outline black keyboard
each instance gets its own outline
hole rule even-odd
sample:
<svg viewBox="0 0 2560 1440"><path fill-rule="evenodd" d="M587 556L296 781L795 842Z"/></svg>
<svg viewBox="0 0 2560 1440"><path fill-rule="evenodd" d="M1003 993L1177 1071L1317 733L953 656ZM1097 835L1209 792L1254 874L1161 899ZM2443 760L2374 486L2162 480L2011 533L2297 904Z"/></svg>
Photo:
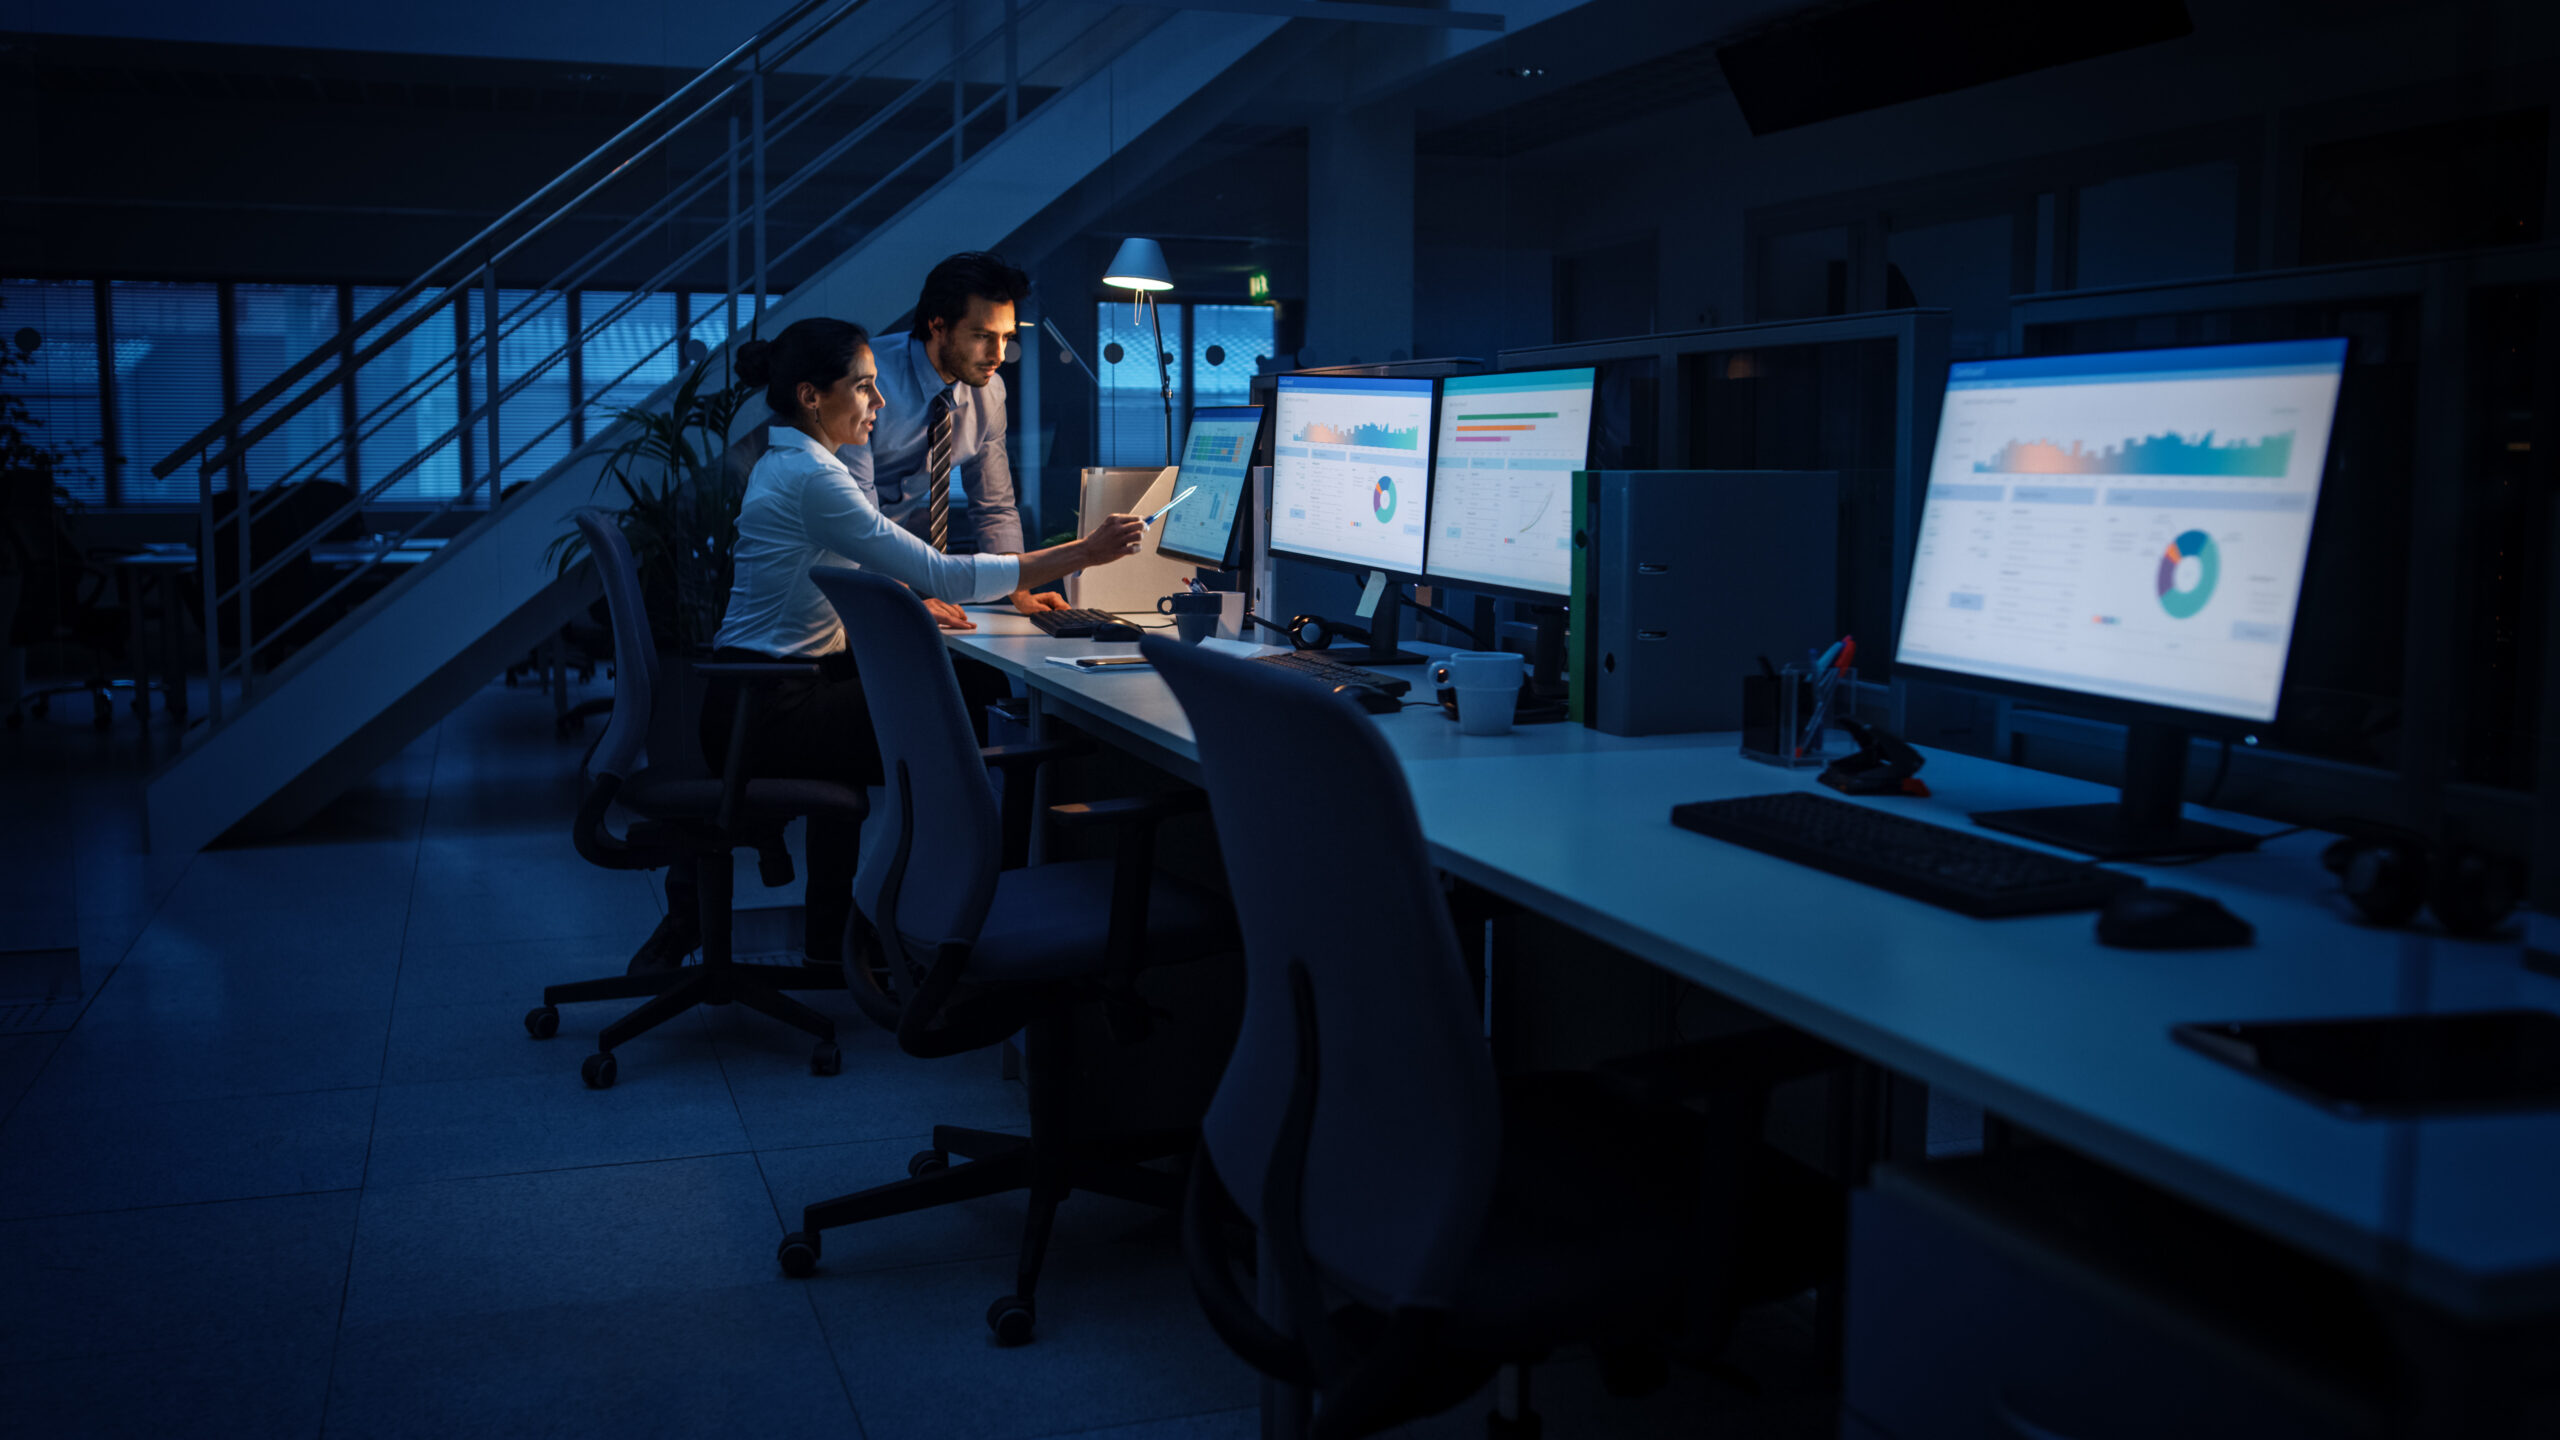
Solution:
<svg viewBox="0 0 2560 1440"><path fill-rule="evenodd" d="M2113 894L2143 885L2140 878L1825 796L1792 792L1676 805L1671 820L1683 828L1980 918L2101 908Z"/></svg>
<svg viewBox="0 0 2560 1440"><path fill-rule="evenodd" d="M1345 685L1359 685L1378 689L1390 696L1401 697L1411 689L1411 682L1325 658L1316 652L1293 651L1254 657L1255 662L1270 665L1304 675L1330 688Z"/></svg>
<svg viewBox="0 0 2560 1440"><path fill-rule="evenodd" d="M1033 612L1030 617L1034 624L1047 635L1054 638L1088 638L1102 625L1124 622L1111 613L1092 609L1062 609Z"/></svg>

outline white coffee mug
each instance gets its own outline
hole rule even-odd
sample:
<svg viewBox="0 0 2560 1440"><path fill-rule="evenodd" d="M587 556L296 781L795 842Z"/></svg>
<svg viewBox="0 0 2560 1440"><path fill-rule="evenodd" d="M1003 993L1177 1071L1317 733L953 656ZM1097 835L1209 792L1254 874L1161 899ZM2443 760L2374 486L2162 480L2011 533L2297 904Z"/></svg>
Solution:
<svg viewBox="0 0 2560 1440"><path fill-rule="evenodd" d="M1519 689L1528 664L1526 657L1506 651L1457 652L1431 665L1428 675L1435 688L1454 691L1461 734L1496 735L1510 732L1516 713Z"/></svg>

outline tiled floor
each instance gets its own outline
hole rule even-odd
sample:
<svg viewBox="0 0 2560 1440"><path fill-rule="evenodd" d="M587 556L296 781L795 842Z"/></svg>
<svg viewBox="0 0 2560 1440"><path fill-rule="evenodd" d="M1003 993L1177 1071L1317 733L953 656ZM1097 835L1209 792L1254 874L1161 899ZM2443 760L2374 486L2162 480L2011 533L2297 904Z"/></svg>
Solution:
<svg viewBox="0 0 2560 1440"><path fill-rule="evenodd" d="M621 1006L573 1007L557 1041L528 1040L519 1019L543 983L615 972L662 912L651 876L588 867L568 844L580 747L553 739L545 697L494 686L289 842L162 857L140 848L140 781L151 759L127 717L105 738L59 717L0 740L0 841L73 853L88 1007L68 1033L0 1036L0 1429L30 1436L866 1436L873 1440L1080 1435L1152 1440L1255 1436L1255 1383L1201 1322L1165 1218L1105 1199L1071 1201L1045 1272L1037 1343L999 1351L980 1316L1009 1285L1021 1201L1005 1196L831 1234L817 1279L782 1279L772 1247L803 1204L898 1175L934 1121L1019 1128L1024 1105L989 1055L919 1063L832 999L845 1028L843 1074L811 1078L804 1041L754 1016L701 1011L625 1048L618 1086L593 1093L576 1078L587 1035ZM1540 1372L1540 1403L1553 1436L1829 1435L1832 1402L1811 1382L1801 1313L1755 1322L1721 1376L1679 1367L1669 1390L1637 1403L1606 1398L1591 1366L1567 1356ZM1466 1406L1415 1433L1479 1435L1481 1406Z"/></svg>

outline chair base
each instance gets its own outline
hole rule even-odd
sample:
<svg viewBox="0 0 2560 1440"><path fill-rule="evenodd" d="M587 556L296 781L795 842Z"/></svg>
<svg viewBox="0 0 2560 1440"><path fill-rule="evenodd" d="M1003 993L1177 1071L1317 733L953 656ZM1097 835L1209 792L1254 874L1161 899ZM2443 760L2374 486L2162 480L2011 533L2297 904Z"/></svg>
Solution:
<svg viewBox="0 0 2560 1440"><path fill-rule="evenodd" d="M1030 1136L952 1126L934 1126L931 1148L909 1159L909 1178L806 1206L801 1228L784 1237L776 1256L785 1273L798 1279L814 1274L820 1257L822 1231L1014 1190L1030 1191L1014 1291L991 1304L986 1320L1000 1345L1028 1343L1036 1320L1035 1293L1058 1205L1078 1190L1172 1210L1181 1205L1185 1176L1149 1168L1142 1161L1189 1155L1198 1143L1194 1130L1147 1131L1083 1140L1072 1135L1065 1105L1073 1035L1071 1019L1054 1015L1036 1022L1026 1032L1033 1120Z"/></svg>
<svg viewBox="0 0 2560 1440"><path fill-rule="evenodd" d="M648 997L645 1003L604 1027L582 1074L591 1088L608 1088L618 1069L610 1054L615 1048L698 1005L742 1004L816 1038L810 1064L814 1075L834 1075L842 1068L834 1021L783 992L788 990L843 989L842 970L830 967L741 964L708 955L703 964L676 970L621 975L545 987L542 1005L528 1013L525 1024L534 1038L547 1038L557 1030L559 1004Z"/></svg>

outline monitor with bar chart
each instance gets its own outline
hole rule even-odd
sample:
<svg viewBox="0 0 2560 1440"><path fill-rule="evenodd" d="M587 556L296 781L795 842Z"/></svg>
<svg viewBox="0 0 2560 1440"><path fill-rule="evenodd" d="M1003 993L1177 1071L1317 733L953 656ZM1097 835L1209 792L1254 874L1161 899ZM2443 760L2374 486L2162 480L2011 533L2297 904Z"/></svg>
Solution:
<svg viewBox="0 0 2560 1440"><path fill-rule="evenodd" d="M1960 363L1952 366L1911 568L1896 662L1974 680L2251 723L2274 720L2312 534L2348 342L2328 339Z"/></svg>
<svg viewBox="0 0 2560 1440"><path fill-rule="evenodd" d="M1428 493L1434 381L1427 379L1317 375L1277 376L1270 537L1272 551L1358 570L1376 569L1407 578L1421 574Z"/></svg>
<svg viewBox="0 0 2560 1440"><path fill-rule="evenodd" d="M1158 540L1158 553L1219 570L1233 564L1237 516L1245 505L1247 477L1262 416L1261 406L1200 407L1194 411L1179 464L1176 492L1196 486L1190 497L1165 515Z"/></svg>
<svg viewBox="0 0 2560 1440"><path fill-rule="evenodd" d="M1534 597L1564 597L1571 592L1572 475L1587 465L1596 369L1585 367L1495 375L1453 377L1443 381L1425 573L1434 582Z"/></svg>

